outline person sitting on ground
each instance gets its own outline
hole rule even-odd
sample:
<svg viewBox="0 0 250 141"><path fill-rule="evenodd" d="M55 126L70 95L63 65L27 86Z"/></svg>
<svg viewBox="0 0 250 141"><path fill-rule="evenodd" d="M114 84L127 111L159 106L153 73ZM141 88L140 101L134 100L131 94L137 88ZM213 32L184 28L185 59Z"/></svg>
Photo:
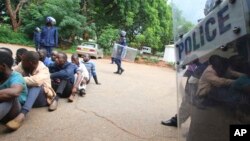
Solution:
<svg viewBox="0 0 250 141"><path fill-rule="evenodd" d="M102 84L98 82L96 71L96 67L94 63L91 61L90 62L90 58L89 54L84 54L83 57L83 62L87 69L89 73L89 81L88 79L87 84L90 82L92 75L94 79L96 84L98 85Z"/></svg>
<svg viewBox="0 0 250 141"><path fill-rule="evenodd" d="M27 52L28 50L24 48L19 48L18 50L17 48L15 60L15 65L18 65L22 60L22 58L23 54Z"/></svg>
<svg viewBox="0 0 250 141"><path fill-rule="evenodd" d="M22 103L26 100L27 96L27 89L25 81L21 74L11 69L14 62L13 58L8 53L0 51L0 100L0 121L7 121L11 120L16 116L17 116L21 108L20 103L21 101Z"/></svg>
<svg viewBox="0 0 250 141"><path fill-rule="evenodd" d="M58 52L57 50L52 50L51 57L51 61L54 62L55 62Z"/></svg>
<svg viewBox="0 0 250 141"><path fill-rule="evenodd" d="M76 70L75 77L74 86L73 86L71 94L69 98L68 97L68 102L73 102L74 100L74 98L78 92L79 89L79 95L82 96L83 96L83 91L85 94L85 88L87 87L83 87L83 84L86 85L85 75L83 72L83 70L84 68L79 68L79 61L78 56L77 54L73 54L71 57L72 64L73 63L76 67L77 69ZM85 72L86 71L88 72L84 64L83 65L85 68ZM88 75L88 74L86 75L87 77Z"/></svg>
<svg viewBox="0 0 250 141"><path fill-rule="evenodd" d="M82 96L86 94L86 90L87 82L89 79L89 73L86 67L81 60L80 62L79 59L79 58L77 54L73 54L71 57L71 59L72 63L73 63L78 67L78 71L80 71L80 72L83 77L83 79L82 79L80 84L78 88L80 96Z"/></svg>
<svg viewBox="0 0 250 141"><path fill-rule="evenodd" d="M208 95L212 88L215 88L229 86L233 83L234 80L232 79L225 78L225 75L231 76L235 78L237 78L243 75L244 74L233 71L229 69L229 64L227 59L219 56L217 55L212 55L209 59L209 64L210 64L203 73L199 81L198 85L198 89L196 93L197 96L203 96Z"/></svg>
<svg viewBox="0 0 250 141"><path fill-rule="evenodd" d="M50 77L52 82L52 86L55 91L56 91L57 95L63 98L69 98L72 92L72 90L74 83L74 76L76 72L77 68L74 64L67 61L67 56L66 54L62 52L58 52L57 56L56 57L55 63L49 66L50 74L51 72Z"/></svg>
<svg viewBox="0 0 250 141"><path fill-rule="evenodd" d="M53 111L56 110L57 106L57 101L56 94L52 88L51 83L49 71L47 67L40 61L39 60L39 54L33 51L28 51L23 55L22 62L14 69L18 72L22 74L28 87L28 95L27 99L23 105L21 111L17 117L11 121L6 124L8 128L12 129L13 130L17 130L22 124L27 114L31 109L33 107L43 107L49 105L49 111Z"/></svg>
<svg viewBox="0 0 250 141"><path fill-rule="evenodd" d="M233 88L242 92L248 94L250 93L250 63L246 63L248 64L245 64L243 72L243 73L247 75L243 75L241 76L237 79L236 79L232 85Z"/></svg>
<svg viewBox="0 0 250 141"><path fill-rule="evenodd" d="M53 63L49 57L47 57L47 50L45 49L40 49L38 52L40 59L39 60L43 62L45 65L46 66L48 67L51 63Z"/></svg>
<svg viewBox="0 0 250 141"><path fill-rule="evenodd" d="M4 47L0 47L0 51L1 51L8 53L12 58L13 54L13 53L11 49Z"/></svg>

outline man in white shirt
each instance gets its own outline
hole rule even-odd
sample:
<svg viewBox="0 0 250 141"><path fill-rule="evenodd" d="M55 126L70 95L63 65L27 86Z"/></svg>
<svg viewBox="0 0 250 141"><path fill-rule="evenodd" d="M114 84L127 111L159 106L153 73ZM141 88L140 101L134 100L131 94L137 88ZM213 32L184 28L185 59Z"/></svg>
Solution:
<svg viewBox="0 0 250 141"><path fill-rule="evenodd" d="M83 63L79 61L79 58L77 54L73 54L71 57L71 62L75 64L78 68L77 71L80 71L82 75L82 77L80 85L78 86L79 94L82 96L86 94L85 89L86 91L87 82L89 79L89 73L87 69Z"/></svg>

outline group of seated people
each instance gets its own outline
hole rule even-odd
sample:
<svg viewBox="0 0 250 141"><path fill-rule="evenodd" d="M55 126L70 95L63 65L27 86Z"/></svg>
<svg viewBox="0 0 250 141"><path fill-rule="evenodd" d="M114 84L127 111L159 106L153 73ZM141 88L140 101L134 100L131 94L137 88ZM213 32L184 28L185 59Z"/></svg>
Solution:
<svg viewBox="0 0 250 141"><path fill-rule="evenodd" d="M53 50L51 58L47 58L47 53L45 49L40 49L38 52L30 51L24 48L17 49L15 61L12 57L13 53L9 48L1 47L0 50L0 117L0 121L5 124L8 129L13 130L17 130L22 124L27 114L31 109L33 107L41 107L48 106L48 111L53 111L57 109L58 101L58 97L67 98L69 102L73 102L76 95L84 96L86 93L86 87L92 77L94 78L96 84L100 84L97 79L95 64L91 61L88 54L83 55L83 61L79 61L78 54L73 54L70 63L67 59L67 55L63 52Z"/></svg>
<svg viewBox="0 0 250 141"><path fill-rule="evenodd" d="M190 111L191 109L190 104L202 109L206 109L208 107L214 107L219 106L231 111L242 110L242 107L250 107L250 96L247 94L250 93L250 63L243 57L239 55L234 55L229 58L225 58L218 55L213 55L209 57L208 61L202 63L197 59L196 59L188 65L188 68L184 74L184 77L188 77L187 82L185 88L185 94L182 101L181 105L179 109L179 120L180 124L184 123L190 116ZM169 126L173 126L177 127L177 114L168 120L160 122L164 125Z"/></svg>

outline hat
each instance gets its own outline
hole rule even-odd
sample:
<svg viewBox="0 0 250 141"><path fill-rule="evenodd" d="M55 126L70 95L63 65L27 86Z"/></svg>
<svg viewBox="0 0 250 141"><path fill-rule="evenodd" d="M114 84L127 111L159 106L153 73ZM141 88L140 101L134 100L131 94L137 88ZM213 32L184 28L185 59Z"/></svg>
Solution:
<svg viewBox="0 0 250 141"><path fill-rule="evenodd" d="M120 33L120 35L124 37L125 35L126 37L126 33L123 29Z"/></svg>
<svg viewBox="0 0 250 141"><path fill-rule="evenodd" d="M50 24L54 25L56 24L56 20L52 17L50 16L46 18L46 23L52 23Z"/></svg>
<svg viewBox="0 0 250 141"><path fill-rule="evenodd" d="M35 30L39 32L42 30L38 27L36 27Z"/></svg>

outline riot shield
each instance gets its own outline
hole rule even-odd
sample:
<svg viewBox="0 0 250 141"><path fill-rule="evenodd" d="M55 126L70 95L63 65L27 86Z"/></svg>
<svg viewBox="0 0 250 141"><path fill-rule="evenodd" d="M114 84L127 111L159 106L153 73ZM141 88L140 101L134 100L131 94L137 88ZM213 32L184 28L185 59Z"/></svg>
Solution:
<svg viewBox="0 0 250 141"><path fill-rule="evenodd" d="M137 49L126 46L123 46L119 44L114 44L113 50L112 51L112 55L110 55L114 58L118 58L126 61L133 62L134 62L137 54L138 54L138 50Z"/></svg>
<svg viewBox="0 0 250 141"><path fill-rule="evenodd" d="M173 31L177 65L177 77L178 109L177 118L178 116L178 141L219 141L240 140L236 137L242 137L245 133L237 132L236 128L250 123L250 54L249 18L250 0L245 0L172 0L173 18L173 22L174 26Z"/></svg>

